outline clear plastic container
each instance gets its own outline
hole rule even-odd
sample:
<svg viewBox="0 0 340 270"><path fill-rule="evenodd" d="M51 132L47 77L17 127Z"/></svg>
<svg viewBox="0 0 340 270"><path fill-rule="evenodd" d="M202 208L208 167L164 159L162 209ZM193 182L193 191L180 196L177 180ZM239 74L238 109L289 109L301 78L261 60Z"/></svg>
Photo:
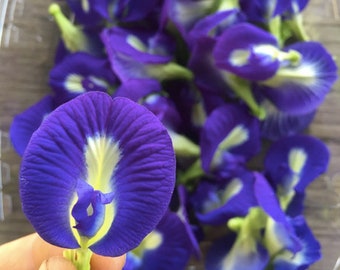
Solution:
<svg viewBox="0 0 340 270"><path fill-rule="evenodd" d="M0 0L0 150L0 244L32 232L33 228L22 213L18 189L18 173L20 165L20 158L11 147L8 138L9 127L14 116L36 102L50 91L47 83L49 71L53 64L54 53L59 36L59 32L47 11L51 0ZM322 246L323 259L311 267L312 270L332 270L340 269L340 262L338 258L340 254L340 108L340 85L338 81L333 88L334 88L320 108L308 132L321 139L329 146L332 156L327 174L316 181L308 188L306 203L306 212L308 223ZM304 14L306 28L312 39L323 43L336 58L340 60L340 23L339 0L311 0ZM199 264L193 263L188 269L204 269Z"/></svg>

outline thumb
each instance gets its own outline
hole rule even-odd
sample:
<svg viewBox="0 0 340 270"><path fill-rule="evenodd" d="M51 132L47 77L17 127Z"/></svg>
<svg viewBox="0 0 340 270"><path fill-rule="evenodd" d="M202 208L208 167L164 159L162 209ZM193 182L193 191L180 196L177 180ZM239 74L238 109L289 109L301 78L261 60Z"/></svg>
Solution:
<svg viewBox="0 0 340 270"><path fill-rule="evenodd" d="M44 261L43 262L40 267L39 270L76 270L76 267L68 260L60 256L55 256L49 258Z"/></svg>

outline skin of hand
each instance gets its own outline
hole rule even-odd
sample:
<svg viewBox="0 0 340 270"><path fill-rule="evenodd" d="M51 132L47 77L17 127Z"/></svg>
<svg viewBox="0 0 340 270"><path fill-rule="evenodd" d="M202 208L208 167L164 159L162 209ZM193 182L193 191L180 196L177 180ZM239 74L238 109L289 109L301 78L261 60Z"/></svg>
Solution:
<svg viewBox="0 0 340 270"><path fill-rule="evenodd" d="M37 233L33 233L0 246L0 270L5 270L9 269L14 270L70 270L76 270L75 266L68 260L62 257L63 248L57 247L50 244L41 239ZM106 257L95 254L93 254L91 260L91 270L122 270L125 263L125 255L118 257Z"/></svg>

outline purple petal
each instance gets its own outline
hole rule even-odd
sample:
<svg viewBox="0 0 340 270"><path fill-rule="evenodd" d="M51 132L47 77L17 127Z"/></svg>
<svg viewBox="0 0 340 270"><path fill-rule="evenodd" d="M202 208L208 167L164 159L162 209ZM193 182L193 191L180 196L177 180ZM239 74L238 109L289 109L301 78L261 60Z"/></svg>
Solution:
<svg viewBox="0 0 340 270"><path fill-rule="evenodd" d="M329 151L323 142L316 138L309 136L302 135L300 136L296 136L284 138L278 141L272 145L267 154L264 163L266 174L271 181L277 186L281 186L282 192L287 193L294 189L297 192L304 192L307 185L321 174L325 172L328 166L329 158Z"/></svg>
<svg viewBox="0 0 340 270"><path fill-rule="evenodd" d="M261 137L274 141L286 136L290 136L295 135L303 131L307 128L314 118L316 111L312 111L307 113L301 114L291 114L279 111L275 106L267 100L260 105L266 109L266 117L261 123Z"/></svg>
<svg viewBox="0 0 340 270"><path fill-rule="evenodd" d="M280 63L273 54L277 49L277 41L274 36L258 27L255 26L248 23L239 23L225 30L221 36L217 40L213 53L214 59L218 67L234 74L240 77L253 81L265 80L271 78L278 70ZM257 71L261 69L261 73Z"/></svg>
<svg viewBox="0 0 340 270"><path fill-rule="evenodd" d="M231 158L232 156L241 158L245 161L254 155L259 149L259 123L257 119L249 114L244 107L229 104L218 108L211 113L206 122L202 130L200 142L201 150L202 167L206 172L210 172L214 167L218 168L219 163L228 166L228 164L223 163L223 159L227 154Z"/></svg>
<svg viewBox="0 0 340 270"><path fill-rule="evenodd" d="M108 256L120 255L137 246L140 242L157 224L166 210L173 190L175 178L175 160L171 142L166 130L153 114L143 107L125 98L112 98L106 94L99 92L91 92L80 96L61 106L48 116L32 137L24 156L20 176L21 196L25 213L37 231L44 239L52 244L73 249L79 245L79 235L93 235L92 230L99 228L93 237L88 237L87 246L96 253ZM96 220L84 219L84 208L91 204L97 218L102 220L104 226L99 226ZM93 187L93 192L81 192L79 181L84 181ZM85 193L94 195L93 199L86 199ZM77 219L80 225L84 229L77 232ZM86 208L87 213L90 217L92 209ZM74 212L70 215L72 207Z"/></svg>
<svg viewBox="0 0 340 270"><path fill-rule="evenodd" d="M91 91L97 91L108 92L118 80L117 79L111 70L109 62L104 58L99 58L83 52L79 52L68 55L50 71L49 84L56 94L56 99L60 105L61 104L83 93Z"/></svg>
<svg viewBox="0 0 340 270"><path fill-rule="evenodd" d="M264 95L273 102L278 109L284 112L292 114L302 114L309 113L317 108L323 101L325 97L329 92L337 77L337 67L332 57L320 43L314 42L299 42L288 47L284 50L294 50L298 52L302 55L300 63L295 65L282 66L274 77L264 82L264 86L262 90Z"/></svg>
<svg viewBox="0 0 340 270"><path fill-rule="evenodd" d="M22 156L33 133L40 125L44 119L48 114L52 112L55 107L53 97L51 96L46 96L41 100L37 103L14 117L10 129L10 134L11 142L14 148L18 154Z"/></svg>
<svg viewBox="0 0 340 270"><path fill-rule="evenodd" d="M243 174L219 184L201 181L199 185L191 199L193 205L196 211L196 215L199 221L205 224L220 225L225 224L229 219L237 216L240 217L247 215L249 208L257 205L254 195L253 187L254 183L253 177L251 173L243 173Z"/></svg>

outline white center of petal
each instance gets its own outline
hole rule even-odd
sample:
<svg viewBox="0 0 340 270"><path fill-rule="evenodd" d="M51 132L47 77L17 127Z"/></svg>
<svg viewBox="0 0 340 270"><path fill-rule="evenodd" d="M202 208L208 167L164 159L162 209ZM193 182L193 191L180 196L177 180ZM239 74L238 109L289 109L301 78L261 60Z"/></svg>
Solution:
<svg viewBox="0 0 340 270"><path fill-rule="evenodd" d="M155 230L150 233L144 238L143 243L142 243L145 250L153 250L157 248L161 245L162 241L162 237L163 238L161 233Z"/></svg>
<svg viewBox="0 0 340 270"><path fill-rule="evenodd" d="M248 61L250 54L249 50L237 49L230 54L229 61L231 65L239 67L242 66L246 65L248 62Z"/></svg>
<svg viewBox="0 0 340 270"><path fill-rule="evenodd" d="M83 78L81 75L75 74L72 74L68 75L64 83L64 87L69 91L75 93L81 93L85 92L85 89L83 87L82 82Z"/></svg>
<svg viewBox="0 0 340 270"><path fill-rule="evenodd" d="M294 173L299 174L300 174L305 164L307 159L307 155L304 149L298 148L294 148L290 150L288 159L289 161L289 166Z"/></svg>
<svg viewBox="0 0 340 270"><path fill-rule="evenodd" d="M88 0L81 0L81 5L84 12L88 13L90 11L90 7L89 2Z"/></svg>
<svg viewBox="0 0 340 270"><path fill-rule="evenodd" d="M111 183L114 172L119 161L121 157L121 152L118 143L113 140L113 138L108 137L100 135L99 137L98 135L94 137L88 137L87 141L87 145L85 149L85 155L87 170L87 181L95 190L99 190L104 193L108 193L113 191Z"/></svg>
<svg viewBox="0 0 340 270"><path fill-rule="evenodd" d="M212 168L220 163L223 152L227 151L232 148L240 145L244 143L248 140L249 136L249 133L247 129L242 125L238 125L230 131L230 132L226 137L225 139L221 141L217 148L211 163Z"/></svg>
<svg viewBox="0 0 340 270"><path fill-rule="evenodd" d="M242 190L243 186L243 184L241 180L237 178L234 178L225 188L216 192L211 193L207 201L204 203L203 208L203 213L208 213L217 209L228 203L229 200L238 194Z"/></svg>
<svg viewBox="0 0 340 270"><path fill-rule="evenodd" d="M128 35L127 39L127 43L134 48L139 51L143 52L147 52L147 47L145 45L140 39L133 35Z"/></svg>

